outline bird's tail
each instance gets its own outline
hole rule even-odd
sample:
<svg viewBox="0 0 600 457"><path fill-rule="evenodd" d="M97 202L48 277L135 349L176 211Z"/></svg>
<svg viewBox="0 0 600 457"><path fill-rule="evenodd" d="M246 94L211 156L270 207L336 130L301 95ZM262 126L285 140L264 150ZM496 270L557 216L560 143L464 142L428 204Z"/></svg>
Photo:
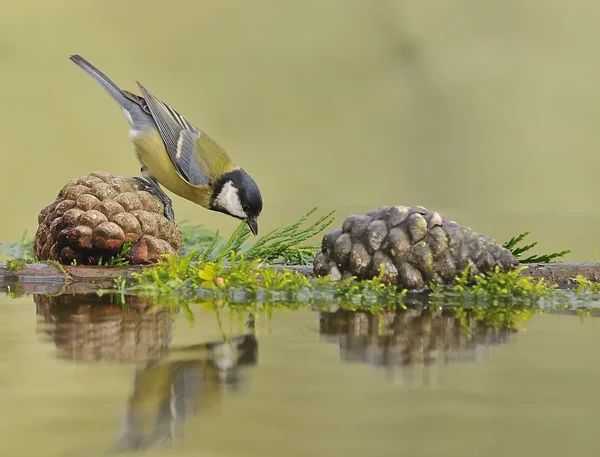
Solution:
<svg viewBox="0 0 600 457"><path fill-rule="evenodd" d="M96 81L99 85L103 87L108 94L118 103L123 107L129 107L132 103L123 93L119 87L104 74L81 56L76 54L70 56L70 60L74 62Z"/></svg>

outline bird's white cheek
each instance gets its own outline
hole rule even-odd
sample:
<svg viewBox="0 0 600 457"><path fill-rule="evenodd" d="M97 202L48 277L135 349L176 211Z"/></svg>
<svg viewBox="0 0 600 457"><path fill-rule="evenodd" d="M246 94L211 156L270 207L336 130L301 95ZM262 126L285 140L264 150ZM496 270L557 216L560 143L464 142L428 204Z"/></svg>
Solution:
<svg viewBox="0 0 600 457"><path fill-rule="evenodd" d="M242 207L238 192L238 189L234 187L232 182L228 181L223 186L219 194L216 199L216 202L223 208L232 215L242 218L246 218L247 217Z"/></svg>

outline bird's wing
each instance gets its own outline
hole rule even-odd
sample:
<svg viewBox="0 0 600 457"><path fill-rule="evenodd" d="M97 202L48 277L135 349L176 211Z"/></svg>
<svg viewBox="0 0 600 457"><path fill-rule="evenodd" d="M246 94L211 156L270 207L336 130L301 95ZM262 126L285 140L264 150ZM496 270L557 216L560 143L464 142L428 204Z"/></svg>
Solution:
<svg viewBox="0 0 600 457"><path fill-rule="evenodd" d="M225 172L232 170L235 166L223 148L187 121L183 116L151 94L138 82L150 113L155 121L164 143L170 159L182 177L192 185L205 185L210 184Z"/></svg>
<svg viewBox="0 0 600 457"><path fill-rule="evenodd" d="M187 181L193 185L209 185L211 180L210 176L207 172L207 168L205 164L200 161L196 142L201 133L188 130L183 130L180 134L174 161L173 162L176 167Z"/></svg>
<svg viewBox="0 0 600 457"><path fill-rule="evenodd" d="M136 94L133 93L126 90L121 90L122 93L130 100L134 102L140 106L144 112L151 116L152 116L151 112L145 99Z"/></svg>
<svg viewBox="0 0 600 457"><path fill-rule="evenodd" d="M195 156L197 161L203 165L206 172L212 183L224 174L238 168L221 145L215 141L207 133L203 132L196 138L195 144L196 150Z"/></svg>
<svg viewBox="0 0 600 457"><path fill-rule="evenodd" d="M194 185L210 185L225 173L234 170L236 166L222 147L205 133L198 130L193 131L189 130L183 130L180 135L175 156L175 164L178 169L184 171L187 175L187 181Z"/></svg>

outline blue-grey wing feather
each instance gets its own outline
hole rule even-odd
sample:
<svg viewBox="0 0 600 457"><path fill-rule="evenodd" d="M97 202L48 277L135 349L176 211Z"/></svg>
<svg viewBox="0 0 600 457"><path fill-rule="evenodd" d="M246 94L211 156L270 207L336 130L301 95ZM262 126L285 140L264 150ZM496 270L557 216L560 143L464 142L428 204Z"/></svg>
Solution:
<svg viewBox="0 0 600 457"><path fill-rule="evenodd" d="M181 132L186 129L194 129L181 115L151 94L138 82L138 85L141 91L153 118L165 143L167 150L173 159L177 152L177 146Z"/></svg>
<svg viewBox="0 0 600 457"><path fill-rule="evenodd" d="M138 85L141 90L150 112L155 122L163 140L170 159L184 179L194 185L203 185L209 183L209 178L200 165L197 160L197 148L196 141L200 135L200 131L172 108L151 94L138 82Z"/></svg>
<svg viewBox="0 0 600 457"><path fill-rule="evenodd" d="M187 181L194 185L206 185L210 184L210 179L198 162L198 158L197 141L200 136L200 132L195 132L191 130L183 130L180 135L176 156L175 164Z"/></svg>

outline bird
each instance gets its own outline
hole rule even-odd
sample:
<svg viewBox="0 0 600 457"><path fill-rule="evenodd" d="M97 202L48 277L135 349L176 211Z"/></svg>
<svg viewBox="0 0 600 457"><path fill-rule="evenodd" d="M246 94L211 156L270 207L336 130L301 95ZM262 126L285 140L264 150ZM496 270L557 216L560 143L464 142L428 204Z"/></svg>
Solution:
<svg viewBox="0 0 600 457"><path fill-rule="evenodd" d="M136 178L147 191L160 198L164 204L166 217L174 223L174 215L171 200L162 189L161 185L175 194L208 209L245 221L253 235L258 235L258 218L263 208L262 195L254 179L243 169L234 163L223 147L198 128L193 125L174 109L154 96L137 81L141 96L119 88L113 81L80 55L74 54L69 58L100 85L119 105L130 126L128 137L134 145L136 156L141 166L142 178Z"/></svg>

